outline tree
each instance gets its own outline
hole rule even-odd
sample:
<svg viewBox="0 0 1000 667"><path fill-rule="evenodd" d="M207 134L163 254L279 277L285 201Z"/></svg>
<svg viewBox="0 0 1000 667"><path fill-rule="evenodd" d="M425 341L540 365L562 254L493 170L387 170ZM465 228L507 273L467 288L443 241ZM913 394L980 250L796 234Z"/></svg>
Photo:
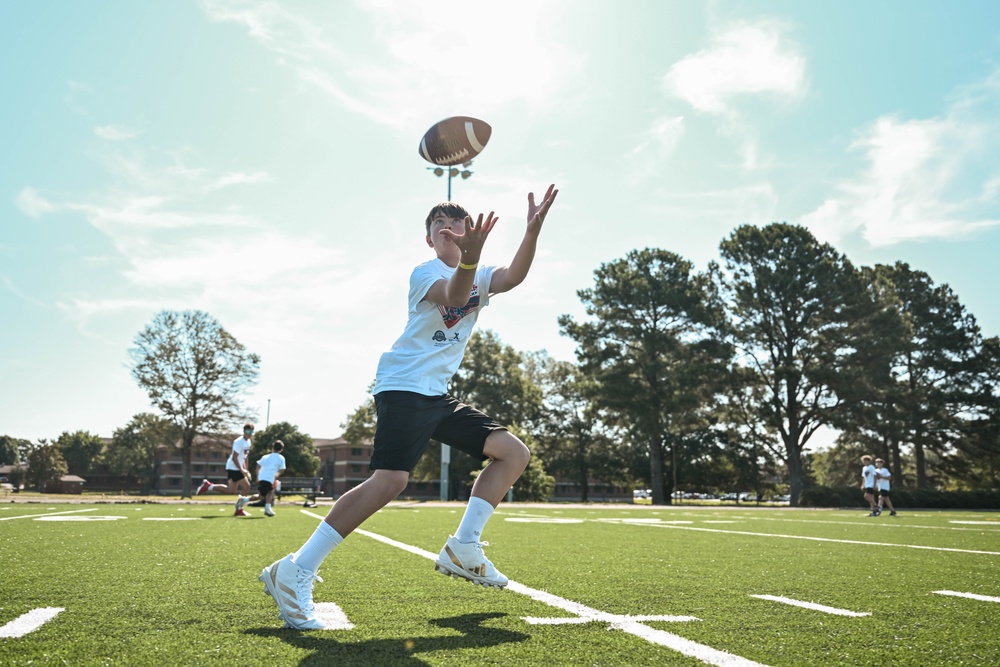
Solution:
<svg viewBox="0 0 1000 667"><path fill-rule="evenodd" d="M575 364L555 360L542 353L536 353L529 358L536 381L543 390L544 400L544 419L535 441L538 452L548 470L575 481L580 488L580 502L586 502L589 497L589 483L592 477L598 477L607 482L616 482L628 487L635 478L633 470L623 465L615 455L615 432L604 420L600 408L591 398L596 390L595 382L585 377Z"/></svg>
<svg viewBox="0 0 1000 667"><path fill-rule="evenodd" d="M521 502L544 502L552 498L554 492L555 482L554 478L546 472L542 460L535 455L538 449L537 444L531 434L521 429L514 428L512 432L524 442L532 454L527 467L515 483L513 487L513 500Z"/></svg>
<svg viewBox="0 0 1000 667"><path fill-rule="evenodd" d="M111 441L105 451L105 461L111 474L128 479L142 479L142 492L150 492L155 486L158 478L156 454L159 447L174 448L180 439L180 431L174 423L162 417L148 413L141 413L134 416L127 425L114 431Z"/></svg>
<svg viewBox="0 0 1000 667"><path fill-rule="evenodd" d="M56 443L43 443L38 447L32 449L27 458L28 469L26 475L28 483L43 492L47 483L57 481L68 472L68 467Z"/></svg>
<svg viewBox="0 0 1000 667"><path fill-rule="evenodd" d="M101 438L83 430L71 433L63 432L55 442L58 447L68 467L69 474L84 476L100 458L104 448Z"/></svg>
<svg viewBox="0 0 1000 667"><path fill-rule="evenodd" d="M30 443L31 442L6 435L0 436L0 465L18 465L21 461L20 451L30 449Z"/></svg>
<svg viewBox="0 0 1000 667"><path fill-rule="evenodd" d="M754 433L754 438L783 459L789 474L791 505L796 505L805 480L802 456L810 439L819 427L833 425L846 407L870 392L870 381L886 371L889 349L880 342L894 339L894 317L890 309L880 306L851 263L827 244L820 244L806 228L776 222L763 228L746 225L737 229L719 246L725 269L717 271L721 292L726 295L733 320L731 333L738 350L738 385L733 397L746 417L743 425ZM768 433L779 434L780 444L769 441Z"/></svg>
<svg viewBox="0 0 1000 667"><path fill-rule="evenodd" d="M697 416L721 385L719 381L730 352L717 333L722 321L722 309L709 276L695 273L691 263L668 251L650 249L630 252L625 258L604 264L595 271L595 287L577 292L592 320L579 324L566 314L558 319L564 334L575 340L582 371L600 385L595 398L635 437L645 451L654 504L667 504L670 495L665 474L665 452L675 453L681 437L700 427Z"/></svg>
<svg viewBox="0 0 1000 667"><path fill-rule="evenodd" d="M297 427L287 422L277 422L258 432L253 439L248 468L253 473L257 461L265 455L271 453L274 442L280 440L284 443L282 454L286 462L286 469L283 475L290 477L294 476L311 477L316 475L321 465L320 459L316 456L312 437L299 431Z"/></svg>
<svg viewBox="0 0 1000 667"><path fill-rule="evenodd" d="M191 496L190 466L192 446L196 435L222 432L233 423L246 421L248 414L241 401L241 394L257 381L260 356L247 351L216 319L201 311L162 311L137 336L130 352L133 376L150 397L152 405L181 430L181 447L183 476L182 496Z"/></svg>

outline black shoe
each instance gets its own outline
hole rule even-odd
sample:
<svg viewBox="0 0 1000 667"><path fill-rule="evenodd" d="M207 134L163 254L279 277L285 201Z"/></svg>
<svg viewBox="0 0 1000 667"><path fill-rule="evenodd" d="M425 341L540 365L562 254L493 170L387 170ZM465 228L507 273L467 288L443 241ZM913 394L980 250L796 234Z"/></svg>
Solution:
<svg viewBox="0 0 1000 667"><path fill-rule="evenodd" d="M896 514L897 514L895 510L891 510L890 512L890 516L896 516Z"/></svg>

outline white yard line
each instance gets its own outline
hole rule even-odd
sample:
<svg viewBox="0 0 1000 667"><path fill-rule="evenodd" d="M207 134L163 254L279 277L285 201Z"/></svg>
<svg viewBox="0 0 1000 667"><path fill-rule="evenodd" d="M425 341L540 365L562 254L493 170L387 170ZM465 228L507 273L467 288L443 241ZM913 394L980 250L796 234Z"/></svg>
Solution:
<svg viewBox="0 0 1000 667"><path fill-rule="evenodd" d="M872 517L873 521L862 521L854 522L780 518L756 516L743 518L761 521L808 523L820 525L846 525L858 527L864 525L895 529L908 528L934 530L968 531L981 533L985 530L978 528L970 528L954 526L939 526L917 525L899 522L898 517ZM1000 524L993 522L949 521L953 523L959 523L989 526L997 530L992 532L1000 532Z"/></svg>
<svg viewBox="0 0 1000 667"><path fill-rule="evenodd" d="M796 600L779 596L751 594L751 597L777 602L789 605L841 616L858 617L870 616L870 613L864 612L855 612L803 601Z"/></svg>
<svg viewBox="0 0 1000 667"><path fill-rule="evenodd" d="M623 631L657 645L663 646L708 664L720 667L767 667L761 664L724 651L705 646L671 633L655 629L645 625L635 617L606 613L543 591L530 588L510 580L507 590L525 595L533 599L575 615L587 622L595 621L608 623L610 628ZM355 532L389 545L431 560L436 560L437 554L358 528ZM304 510L299 511L322 521L323 516ZM692 620L692 617L671 617L676 619Z"/></svg>
<svg viewBox="0 0 1000 667"><path fill-rule="evenodd" d="M57 616L65 608L47 607L32 610L9 622L0 628L0 638L17 638L29 634Z"/></svg>
<svg viewBox="0 0 1000 667"><path fill-rule="evenodd" d="M942 595L966 598L975 600L1000 603L1000 597L988 596L970 593L952 591L948 590L933 591L933 592Z"/></svg>
<svg viewBox="0 0 1000 667"><path fill-rule="evenodd" d="M0 517L0 521L19 519L27 519L68 514L96 511L97 508L93 508L89 509L85 509L37 514L36 514L7 517Z"/></svg>
<svg viewBox="0 0 1000 667"><path fill-rule="evenodd" d="M652 527L750 536L774 538L791 539L882 547L894 547L947 552L1000 556L1000 552L916 545L828 538L770 533L762 533L678 525L670 523L663 523L635 522L629 519L598 519L598 521L613 523L620 523Z"/></svg>

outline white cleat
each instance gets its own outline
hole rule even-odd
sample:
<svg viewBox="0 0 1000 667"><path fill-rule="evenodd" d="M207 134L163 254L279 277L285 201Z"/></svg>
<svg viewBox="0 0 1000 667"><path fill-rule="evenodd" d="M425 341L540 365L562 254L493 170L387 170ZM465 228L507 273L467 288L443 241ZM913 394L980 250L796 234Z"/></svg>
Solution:
<svg viewBox="0 0 1000 667"><path fill-rule="evenodd" d="M435 562L436 570L446 575L467 580L487 588L494 587L502 589L508 585L508 578L497 570L485 556L482 547L489 544L484 542L461 543L454 536L450 536Z"/></svg>
<svg viewBox="0 0 1000 667"><path fill-rule="evenodd" d="M324 629L325 625L315 616L312 595L314 581L323 581L316 574L300 567L292 561L292 553L284 558L264 568L259 578L264 584L266 593L274 599L278 606L280 616L289 627L301 630Z"/></svg>

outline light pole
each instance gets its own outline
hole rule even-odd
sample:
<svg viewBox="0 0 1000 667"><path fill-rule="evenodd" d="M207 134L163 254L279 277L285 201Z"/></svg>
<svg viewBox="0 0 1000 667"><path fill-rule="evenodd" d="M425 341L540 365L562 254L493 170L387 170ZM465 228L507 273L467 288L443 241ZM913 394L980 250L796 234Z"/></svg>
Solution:
<svg viewBox="0 0 1000 667"><path fill-rule="evenodd" d="M427 167L428 170L433 172L435 176L441 177L447 174L447 201L451 202L451 182L453 177L460 177L464 180L469 178L474 173L468 169L472 164L471 160L462 164L461 170L456 166L452 166L447 168L439 166L435 167ZM442 441L441 445L440 484L440 500L444 501L448 501L449 489L450 447Z"/></svg>
<svg viewBox="0 0 1000 667"><path fill-rule="evenodd" d="M447 201L451 201L451 182L453 177L461 177L463 180L468 178L474 173L468 169L472 164L472 160L462 164L462 170L454 166L447 168L439 166L437 167L427 167L428 170L433 172L436 176L440 177L447 174Z"/></svg>

